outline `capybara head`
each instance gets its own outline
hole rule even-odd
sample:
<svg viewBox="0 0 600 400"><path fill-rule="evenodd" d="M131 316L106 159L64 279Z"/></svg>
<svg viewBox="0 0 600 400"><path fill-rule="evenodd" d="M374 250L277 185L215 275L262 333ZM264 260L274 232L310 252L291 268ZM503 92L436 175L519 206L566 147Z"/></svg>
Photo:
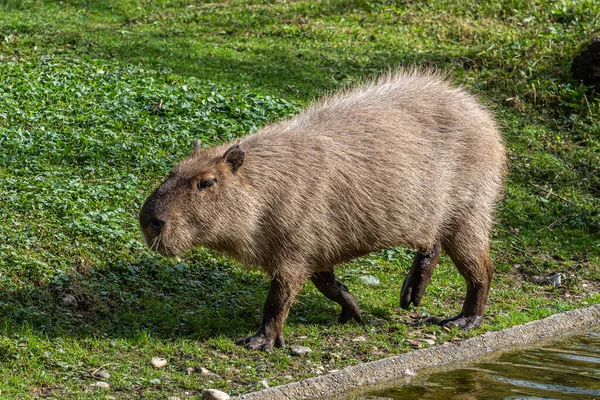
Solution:
<svg viewBox="0 0 600 400"><path fill-rule="evenodd" d="M202 149L199 141L195 141L191 155L174 167L168 177L148 198L143 205L139 215L140 226L149 247L165 256L175 256L199 245L207 245L218 248L223 239L223 234L231 227L231 215L239 213L239 207L229 210L240 198L240 185L238 171L243 166L245 154L238 145L227 147L220 146Z"/></svg>

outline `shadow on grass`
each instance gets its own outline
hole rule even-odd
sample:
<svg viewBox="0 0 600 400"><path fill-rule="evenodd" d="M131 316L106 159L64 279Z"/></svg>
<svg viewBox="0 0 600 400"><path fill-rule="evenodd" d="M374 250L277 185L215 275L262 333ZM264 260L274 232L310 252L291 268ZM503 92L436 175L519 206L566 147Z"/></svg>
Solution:
<svg viewBox="0 0 600 400"><path fill-rule="evenodd" d="M136 262L111 265L83 274L62 275L48 285L24 289L0 291L0 312L0 320L7 332L19 332L30 330L51 338L64 336L87 337L135 338L140 332L149 332L153 337L170 340L184 337L202 341L222 335L234 340L256 330L260 324L263 306L268 290L268 280L260 274L227 265L215 265L215 261L165 266L157 259L149 257ZM331 302L319 294L311 287L298 296L291 312L290 319L298 323L330 325L337 324L337 311L333 310Z"/></svg>

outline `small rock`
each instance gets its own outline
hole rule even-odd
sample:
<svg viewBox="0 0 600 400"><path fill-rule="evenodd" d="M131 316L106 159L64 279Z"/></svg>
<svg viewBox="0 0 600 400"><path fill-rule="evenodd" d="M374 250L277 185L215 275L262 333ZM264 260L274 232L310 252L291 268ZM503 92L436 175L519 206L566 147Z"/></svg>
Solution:
<svg viewBox="0 0 600 400"><path fill-rule="evenodd" d="M353 342L363 342L367 341L367 338L364 336L359 336L350 340Z"/></svg>
<svg viewBox="0 0 600 400"><path fill-rule="evenodd" d="M98 389L107 390L111 389L110 388L110 385L107 383L102 381L98 381L91 385L92 386Z"/></svg>
<svg viewBox="0 0 600 400"><path fill-rule="evenodd" d="M289 375L286 375L285 374L284 379L289 380L293 380L293 376Z"/></svg>
<svg viewBox="0 0 600 400"><path fill-rule="evenodd" d="M221 391L214 389L206 389L202 391L202 399L205 400L229 400L230 398L231 397L227 394Z"/></svg>
<svg viewBox="0 0 600 400"><path fill-rule="evenodd" d="M167 360L165 358L157 357L153 357L150 362L153 366L157 368L161 368L163 367L167 364Z"/></svg>
<svg viewBox="0 0 600 400"><path fill-rule="evenodd" d="M186 375L190 375L194 373L195 371L196 370L192 367L190 367L186 369L185 373Z"/></svg>
<svg viewBox="0 0 600 400"><path fill-rule="evenodd" d="M258 364L257 366L256 364L255 370L258 372L266 371L267 369L267 365L263 364Z"/></svg>
<svg viewBox="0 0 600 400"><path fill-rule="evenodd" d="M331 369L333 370L329 370L328 373L332 373L339 372L339 369Z"/></svg>
<svg viewBox="0 0 600 400"><path fill-rule="evenodd" d="M268 381L268 380L269 379L265 378L260 382L264 388L268 388L270 387Z"/></svg>
<svg viewBox="0 0 600 400"><path fill-rule="evenodd" d="M418 341L412 340L407 340L408 344L413 348L418 349L422 348L422 343Z"/></svg>
<svg viewBox="0 0 600 400"><path fill-rule="evenodd" d="M200 368L200 374L203 376L212 377L216 377L219 376L215 373L203 367Z"/></svg>
<svg viewBox="0 0 600 400"><path fill-rule="evenodd" d="M432 334L424 334L424 337L428 339L436 340L437 339L436 335Z"/></svg>
<svg viewBox="0 0 600 400"><path fill-rule="evenodd" d="M379 285L380 283L379 279L377 277L370 275L363 275L358 278L361 283L368 285L373 285L371 286Z"/></svg>
<svg viewBox="0 0 600 400"><path fill-rule="evenodd" d="M72 308L77 306L77 302L75 297L74 296L69 294L70 295L66 295L62 300L62 305L65 307Z"/></svg>
<svg viewBox="0 0 600 400"><path fill-rule="evenodd" d="M556 287L561 285L562 279L562 274L560 273L555 273L548 277L548 279L552 286Z"/></svg>
<svg viewBox="0 0 600 400"><path fill-rule="evenodd" d="M313 373L317 374L315 375L320 375L324 373L325 369L322 365L318 365L313 369Z"/></svg>
<svg viewBox="0 0 600 400"><path fill-rule="evenodd" d="M422 340L425 344L426 343L429 345L435 345L435 341L431 339L424 339Z"/></svg>
<svg viewBox="0 0 600 400"><path fill-rule="evenodd" d="M106 379L110 378L111 374L106 371L100 370L101 371L96 371L93 376L101 379Z"/></svg>
<svg viewBox="0 0 600 400"><path fill-rule="evenodd" d="M313 351L309 348L304 346L295 345L290 347L293 355L302 357L311 352Z"/></svg>

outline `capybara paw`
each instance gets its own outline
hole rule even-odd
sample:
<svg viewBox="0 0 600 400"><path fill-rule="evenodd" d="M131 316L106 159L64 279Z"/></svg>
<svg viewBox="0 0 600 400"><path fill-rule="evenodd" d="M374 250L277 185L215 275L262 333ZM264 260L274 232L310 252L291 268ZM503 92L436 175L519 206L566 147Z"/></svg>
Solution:
<svg viewBox="0 0 600 400"><path fill-rule="evenodd" d="M344 324L352 319L354 319L357 323L362 325L363 324L362 319L360 312L353 310L342 310L342 311L338 319L339 323Z"/></svg>
<svg viewBox="0 0 600 400"><path fill-rule="evenodd" d="M402 290L400 300L400 304L401 308L405 309L409 309L411 302L415 307L419 305L421 300L421 293L418 292L418 285L413 286L409 283L402 287Z"/></svg>
<svg viewBox="0 0 600 400"><path fill-rule="evenodd" d="M467 331L476 328L481 325L482 321L482 316L476 315L469 317L464 317L462 314L456 317L443 320L437 324L445 327L452 328L457 327Z"/></svg>
<svg viewBox="0 0 600 400"><path fill-rule="evenodd" d="M271 351L275 347L285 347L285 342L282 335L279 335L275 338L270 338L264 333L258 333L248 337L239 338L236 342L237 345L241 345L249 349L255 350L259 350L267 352Z"/></svg>

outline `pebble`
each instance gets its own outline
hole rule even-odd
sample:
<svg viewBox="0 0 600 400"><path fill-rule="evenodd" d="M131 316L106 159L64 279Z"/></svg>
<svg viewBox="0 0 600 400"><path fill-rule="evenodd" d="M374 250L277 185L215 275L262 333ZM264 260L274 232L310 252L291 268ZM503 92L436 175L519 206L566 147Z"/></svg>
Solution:
<svg viewBox="0 0 600 400"><path fill-rule="evenodd" d="M111 374L106 371L101 370L94 373L94 377L96 377L102 379L106 379L110 378Z"/></svg>
<svg viewBox="0 0 600 400"><path fill-rule="evenodd" d="M412 340L407 340L407 341L410 346L411 347L416 349L420 349L422 347L422 343L418 341Z"/></svg>
<svg viewBox="0 0 600 400"><path fill-rule="evenodd" d="M265 377L260 383L264 388L268 388L270 387L268 381L267 377L266 379Z"/></svg>
<svg viewBox="0 0 600 400"><path fill-rule="evenodd" d="M167 360L165 358L157 357L153 357L150 362L153 366L157 368L161 368L163 367L167 364Z"/></svg>
<svg viewBox="0 0 600 400"><path fill-rule="evenodd" d="M266 371L267 370L267 366L264 364L258 364L257 366L256 364L255 370L258 372Z"/></svg>
<svg viewBox="0 0 600 400"><path fill-rule="evenodd" d="M423 342L428 344L431 345L435 345L435 341L431 339L423 339Z"/></svg>
<svg viewBox="0 0 600 400"><path fill-rule="evenodd" d="M221 391L214 389L206 389L202 391L202 400L229 400L230 396L227 394Z"/></svg>
<svg viewBox="0 0 600 400"><path fill-rule="evenodd" d="M303 356L313 351L309 348L304 346L297 345L293 345L295 346L291 346L291 350L294 355L302 357Z"/></svg>
<svg viewBox="0 0 600 400"><path fill-rule="evenodd" d="M553 273L548 279L552 286L556 287L561 285L562 279L562 274L560 273Z"/></svg>
<svg viewBox="0 0 600 400"><path fill-rule="evenodd" d="M190 375L194 373L195 371L196 370L192 367L190 367L186 369L185 373L186 375Z"/></svg>
<svg viewBox="0 0 600 400"><path fill-rule="evenodd" d="M371 286L379 285L380 283L379 279L376 277L372 275L363 275L358 278L361 283L368 285L373 285Z"/></svg>
<svg viewBox="0 0 600 400"><path fill-rule="evenodd" d="M293 380L293 376L289 375L286 375L285 374L284 379L289 380Z"/></svg>
<svg viewBox="0 0 600 400"><path fill-rule="evenodd" d="M110 389L110 385L109 384L105 382L99 381L100 382L95 382L92 386L99 389L108 390Z"/></svg>
<svg viewBox="0 0 600 400"><path fill-rule="evenodd" d="M201 367L200 370L200 374L204 376L216 377L217 375L217 374L203 367Z"/></svg>
<svg viewBox="0 0 600 400"><path fill-rule="evenodd" d="M66 295L62 300L62 304L64 307L68 307L71 308L76 306L77 304L77 302L74 296L69 294L70 295Z"/></svg>
<svg viewBox="0 0 600 400"><path fill-rule="evenodd" d="M353 342L363 342L367 341L366 337L364 336L359 336L350 340Z"/></svg>

